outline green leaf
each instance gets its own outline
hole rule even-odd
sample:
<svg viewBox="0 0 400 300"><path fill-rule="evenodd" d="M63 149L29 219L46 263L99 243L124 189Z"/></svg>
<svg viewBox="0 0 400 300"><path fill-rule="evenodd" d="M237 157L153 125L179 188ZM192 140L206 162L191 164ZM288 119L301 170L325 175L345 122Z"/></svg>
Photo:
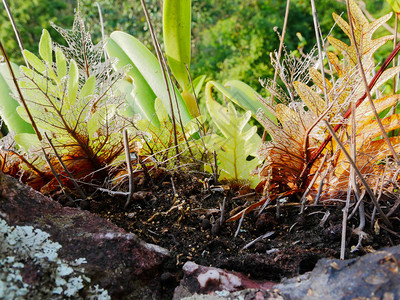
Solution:
<svg viewBox="0 0 400 300"><path fill-rule="evenodd" d="M79 70L75 60L71 60L70 63L69 71L68 88L68 100L69 107L74 105L75 103L78 92L79 86Z"/></svg>
<svg viewBox="0 0 400 300"><path fill-rule="evenodd" d="M40 73L44 73L46 70L46 68L43 62L35 55L31 52L25 49L23 52L24 52L24 55L30 65Z"/></svg>
<svg viewBox="0 0 400 300"><path fill-rule="evenodd" d="M190 87L190 83L188 77L188 73L186 65L188 69L190 65L191 45L191 0L164 0L163 33L165 48L165 50L169 65L173 74L184 91L188 91Z"/></svg>
<svg viewBox="0 0 400 300"><path fill-rule="evenodd" d="M20 146L26 151L31 147L35 147L40 146L40 142L36 134L28 133L18 133L20 134L16 134L14 138L15 142Z"/></svg>
<svg viewBox="0 0 400 300"><path fill-rule="evenodd" d="M79 94L79 98L83 100L87 97L92 96L95 92L95 88L96 80L95 76L90 76L85 83L82 88Z"/></svg>
<svg viewBox="0 0 400 300"><path fill-rule="evenodd" d="M55 49L56 61L57 69L57 73L59 81L61 81L62 78L67 75L67 65L65 56L59 47L56 47Z"/></svg>
<svg viewBox="0 0 400 300"><path fill-rule="evenodd" d="M400 13L400 1L398 0L387 0L392 7L392 8L395 12L396 13Z"/></svg>
<svg viewBox="0 0 400 300"><path fill-rule="evenodd" d="M201 90L206 78L206 75L200 75L194 79L192 83L194 88L194 91L196 95L198 98L201 91ZM191 85L189 92L193 94L193 90Z"/></svg>
<svg viewBox="0 0 400 300"><path fill-rule="evenodd" d="M33 126L29 123L24 121L19 115L16 110L19 104L10 94L16 94L15 87L8 69L6 64L2 63L0 66L0 113L1 117L4 121L10 131L14 131L16 134L23 133L34 133ZM12 65L15 76L20 77L19 73L18 66Z"/></svg>
<svg viewBox="0 0 400 300"><path fill-rule="evenodd" d="M39 53L43 60L49 63L50 66L52 63L52 41L49 32L45 29L43 29L41 37L39 44Z"/></svg>
<svg viewBox="0 0 400 300"><path fill-rule="evenodd" d="M134 101L139 108L143 116L148 120L151 120L158 128L160 124L155 112L154 105L155 100L157 96L155 94L147 82L138 69L126 54L114 40L108 39L106 46L106 49L109 56L118 58L118 62L114 65L116 69L120 69L128 65L130 66L128 71L128 75L132 78L133 82L133 88L131 92L131 95Z"/></svg>
<svg viewBox="0 0 400 300"><path fill-rule="evenodd" d="M147 82L157 97L160 98L164 105L168 110L169 114L172 115L170 105L169 97L159 63L155 56L139 41L135 38L126 33L116 31L111 34L111 38L120 48L129 59L131 61L131 65L137 68L140 73ZM174 85L175 93L171 86L170 87L175 117L178 111L176 104L178 102L179 109L183 124L185 124L190 121L192 117L182 97L176 87ZM176 95L176 102L174 98L174 97Z"/></svg>
<svg viewBox="0 0 400 300"><path fill-rule="evenodd" d="M261 143L261 138L256 134L257 129L255 126L251 127L247 124L252 114L248 111L244 115L239 116L232 103L229 103L227 108L223 106L211 99L206 99L207 108L214 123L222 133L224 137L214 135L206 137L205 141L207 146L216 151L219 162L219 168L221 171L220 179L235 180L246 180L250 181L252 188L258 183L258 179L250 176L251 172L255 170L260 161L255 158L248 160L248 156L257 157L257 150Z"/></svg>
<svg viewBox="0 0 400 300"><path fill-rule="evenodd" d="M214 87L220 92L227 98L245 110L250 111L253 117L257 118L257 114L258 110L261 110L265 116L275 123L277 123L276 116L267 109L259 100L261 97L258 93L249 86L241 81L237 80L232 80L227 82L223 85L215 81L211 81L207 82L205 90L205 94L207 99L213 99L212 94L212 88Z"/></svg>

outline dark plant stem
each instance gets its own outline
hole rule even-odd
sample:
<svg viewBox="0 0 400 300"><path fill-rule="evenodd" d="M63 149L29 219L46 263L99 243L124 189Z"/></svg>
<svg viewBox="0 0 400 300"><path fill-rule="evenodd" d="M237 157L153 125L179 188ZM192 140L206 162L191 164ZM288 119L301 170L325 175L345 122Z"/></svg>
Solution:
<svg viewBox="0 0 400 300"><path fill-rule="evenodd" d="M144 0L140 0L141 2L146 19L147 23L148 23L153 42L157 57L159 61L164 80L169 98L171 113L171 117L173 126L174 138L175 148L178 161L179 161L179 156L180 156L177 137L176 125L176 121L175 117L173 103L170 88L167 77L163 62L162 54L158 45L157 38L155 34L154 29L150 20L146 6L145 2ZM171 84L171 85L173 89L173 85Z"/></svg>
<svg viewBox="0 0 400 300"><path fill-rule="evenodd" d="M125 209L129 204L131 200L135 187L133 179L133 173L131 159L131 155L129 146L129 142L128 137L127 130L126 127L123 131L123 138L125 154L126 161L129 178L129 192L127 200L124 206Z"/></svg>
<svg viewBox="0 0 400 300"><path fill-rule="evenodd" d="M79 193L82 199L83 200L87 199L87 197L70 172L67 167L62 160L51 140L45 132L45 136L52 149L58 160L61 165L65 171L69 178L72 182L76 189Z"/></svg>
<svg viewBox="0 0 400 300"><path fill-rule="evenodd" d="M330 133L328 136L313 155L304 168L299 177L298 184L299 189L303 186L307 179L312 166L330 141L332 140L332 136ZM368 86L370 90L373 88L377 81L390 64L395 57L400 51L400 42L397 45L375 75ZM357 100L356 105L356 109L366 98L368 93L364 93L364 94L361 98ZM343 119L347 119L351 115L352 111L351 105L347 110L343 116ZM343 124L339 123L333 129L335 133L340 129Z"/></svg>

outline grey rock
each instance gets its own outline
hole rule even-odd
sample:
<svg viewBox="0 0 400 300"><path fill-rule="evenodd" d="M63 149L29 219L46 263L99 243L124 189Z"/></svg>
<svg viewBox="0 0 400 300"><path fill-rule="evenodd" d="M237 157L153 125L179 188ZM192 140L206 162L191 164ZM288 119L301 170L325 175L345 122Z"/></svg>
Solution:
<svg viewBox="0 0 400 300"><path fill-rule="evenodd" d="M284 280L279 284L274 286L285 298L293 300L298 299L314 299L335 300L340 299L344 300L357 299L400 299L400 276L399 272L400 254L400 246L396 246L371 253L355 259L351 259L342 261L337 259L320 259L313 271L294 278Z"/></svg>
<svg viewBox="0 0 400 300"><path fill-rule="evenodd" d="M6 221L10 226L31 226L48 233L52 241L59 243L62 247L58 252L61 259L72 262L80 258L85 258L87 262L84 267L86 276L91 279L91 283L105 289L112 298L135 299L157 299L162 297L162 289L160 285L161 267L163 262L169 255L167 250L155 245L148 244L140 240L136 235L126 232L105 219L87 212L73 208L66 208L49 198L8 176L0 174L0 217ZM34 274L39 271L32 267L25 276L33 279L41 277Z"/></svg>

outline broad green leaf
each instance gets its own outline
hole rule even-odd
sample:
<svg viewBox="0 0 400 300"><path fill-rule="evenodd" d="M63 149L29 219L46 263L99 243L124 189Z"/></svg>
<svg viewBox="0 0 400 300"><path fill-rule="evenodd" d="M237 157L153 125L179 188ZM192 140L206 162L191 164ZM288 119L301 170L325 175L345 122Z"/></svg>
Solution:
<svg viewBox="0 0 400 300"><path fill-rule="evenodd" d="M67 65L65 56L59 47L56 47L55 50L56 59L57 73L59 81L61 81L62 78L67 75Z"/></svg>
<svg viewBox="0 0 400 300"><path fill-rule="evenodd" d="M39 53L43 60L47 62L51 67L52 61L52 41L49 32L45 29L43 29L41 37L39 44Z"/></svg>
<svg viewBox="0 0 400 300"><path fill-rule="evenodd" d="M1 63L0 66L0 113L1 117L4 121L10 131L14 131L16 134L23 133L35 133L31 124L23 120L19 115L16 110L19 104L10 94L16 94L15 87L8 69L5 63ZM20 77L19 73L18 66L12 65L15 76Z"/></svg>
<svg viewBox="0 0 400 300"><path fill-rule="evenodd" d="M43 74L46 70L46 68L43 62L35 55L31 52L25 49L24 51L24 55L30 65L40 73Z"/></svg>
<svg viewBox="0 0 400 300"><path fill-rule="evenodd" d="M159 121L157 118L154 107L154 102L157 97L147 82L138 69L135 65L126 54L114 40L108 39L106 46L106 49L109 56L118 58L118 61L115 66L118 69L122 68L126 66L130 66L127 73L132 78L133 82L133 88L131 92L131 96L136 104L139 108L142 114L146 119L151 120L158 128L160 125Z"/></svg>
<svg viewBox="0 0 400 300"><path fill-rule="evenodd" d="M193 94L188 91L183 91L181 94L181 95L184 100L189 111L193 117L196 117L200 115L199 109L197 104L196 99Z"/></svg>
<svg viewBox="0 0 400 300"><path fill-rule="evenodd" d="M159 63L155 56L139 41L135 38L126 33L116 31L111 34L111 38L120 48L130 60L132 66L135 66L147 82L157 97L160 98L164 105L168 110L170 115L172 115L171 110L169 97ZM171 96L172 95L174 113L177 117L178 110L176 104L177 101L183 125L190 121L192 117L182 97L176 87L173 85L174 91L170 85ZM176 96L176 102L175 99L175 94Z"/></svg>
<svg viewBox="0 0 400 300"><path fill-rule="evenodd" d="M395 12L395 13L399 14L400 12L400 1L398 0L387 0L392 7L392 8Z"/></svg>
<svg viewBox="0 0 400 300"><path fill-rule="evenodd" d="M133 86L132 83L125 79L119 81L114 84L115 91L115 95L124 97L129 107L129 111L127 115L125 116L129 117L133 117L136 114L140 114L143 118L144 114L144 113L140 108L132 94L133 90Z"/></svg>
<svg viewBox="0 0 400 300"><path fill-rule="evenodd" d="M165 50L169 65L173 74L184 91L188 91L190 87L190 83L188 77L188 72L186 66L188 69L190 65L191 47L191 0L165 0L163 10L163 33L165 48Z"/></svg>
<svg viewBox="0 0 400 300"><path fill-rule="evenodd" d="M26 151L28 151L28 149L32 147L36 147L40 146L40 142L36 134L28 133L18 133L20 134L16 134L14 138L15 142L20 146Z"/></svg>
<svg viewBox="0 0 400 300"><path fill-rule="evenodd" d="M201 91L201 90L206 78L206 75L200 75L194 79L192 83L194 88L194 89L195 94L198 98ZM189 92L193 94L193 90L191 85Z"/></svg>
<svg viewBox="0 0 400 300"><path fill-rule="evenodd" d="M262 97L249 86L241 81L236 80L232 80L227 82L223 85L215 81L210 81L206 83L205 93L206 99L213 99L212 94L212 88L215 87L219 91L227 98L247 111L250 111L253 117L257 118L257 113L260 108L266 117L267 116L273 123L277 123L275 115L268 110L258 99Z"/></svg>
<svg viewBox="0 0 400 300"><path fill-rule="evenodd" d="M206 137L205 141L207 146L216 151L219 162L219 168L221 171L221 179L236 180L246 180L250 181L252 188L258 183L258 179L251 176L251 172L255 169L260 162L257 158L251 160L247 160L249 156L256 157L258 147L261 145L261 138L256 134L257 129L255 126L250 127L247 123L251 116L249 111L243 115L239 116L232 103L228 103L228 107L224 107L212 99L206 99L207 108L211 116L214 123L225 137L214 135Z"/></svg>
<svg viewBox="0 0 400 300"><path fill-rule="evenodd" d="M74 105L75 103L78 92L79 84L79 72L78 67L75 61L76 60L71 60L70 63L69 71L68 88L68 101L69 107Z"/></svg>

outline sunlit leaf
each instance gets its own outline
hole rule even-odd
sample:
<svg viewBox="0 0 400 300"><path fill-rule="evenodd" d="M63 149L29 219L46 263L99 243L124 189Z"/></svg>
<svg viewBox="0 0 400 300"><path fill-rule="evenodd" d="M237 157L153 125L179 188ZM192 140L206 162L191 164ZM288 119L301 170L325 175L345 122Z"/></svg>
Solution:
<svg viewBox="0 0 400 300"><path fill-rule="evenodd" d="M39 44L39 53L43 60L50 64L52 63L52 41L49 32L45 29L43 29L43 30Z"/></svg>
<svg viewBox="0 0 400 300"><path fill-rule="evenodd" d="M165 0L163 8L163 33L166 56L172 72L182 89L186 92L189 90L190 86L188 70L190 66L191 46L191 0Z"/></svg>

